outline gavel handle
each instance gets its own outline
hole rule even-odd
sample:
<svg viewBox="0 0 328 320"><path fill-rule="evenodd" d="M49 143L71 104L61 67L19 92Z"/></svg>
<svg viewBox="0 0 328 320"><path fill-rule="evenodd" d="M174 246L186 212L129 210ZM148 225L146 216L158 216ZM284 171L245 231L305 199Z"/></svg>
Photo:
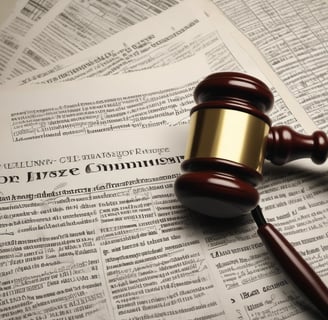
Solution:
<svg viewBox="0 0 328 320"><path fill-rule="evenodd" d="M301 291L324 316L328 316L328 289L320 278L310 266L294 248L278 230L271 224L266 222L264 218L260 207L258 206L252 210L252 215L258 227L258 234L267 248L277 260L277 261L294 283Z"/></svg>
<svg viewBox="0 0 328 320"><path fill-rule="evenodd" d="M328 139L326 134L322 131L315 131L311 136L304 135L296 132L287 126L278 126L276 127L271 127L267 140L267 146L266 159L270 160L272 163L280 165L296 159L305 158L311 158L314 163L321 164L327 159L328 149Z"/></svg>

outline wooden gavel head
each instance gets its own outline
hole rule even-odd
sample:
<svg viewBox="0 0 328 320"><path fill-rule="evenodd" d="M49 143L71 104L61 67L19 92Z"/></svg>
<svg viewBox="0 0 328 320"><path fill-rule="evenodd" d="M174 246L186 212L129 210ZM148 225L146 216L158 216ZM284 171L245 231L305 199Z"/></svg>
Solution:
<svg viewBox="0 0 328 320"><path fill-rule="evenodd" d="M197 104L190 112L190 130L184 160L181 166L183 173L175 182L175 193L182 204L193 211L220 218L232 218L248 213L258 205L259 197L256 187L262 179L262 169L265 158L276 164L281 164L304 157L311 157L314 162L321 163L327 159L328 141L326 134L318 130L310 136L299 134L285 126L277 127L271 127L271 121L265 113L272 109L274 99L270 89L261 81L246 74L231 72L211 74L197 85L194 92L194 98Z"/></svg>

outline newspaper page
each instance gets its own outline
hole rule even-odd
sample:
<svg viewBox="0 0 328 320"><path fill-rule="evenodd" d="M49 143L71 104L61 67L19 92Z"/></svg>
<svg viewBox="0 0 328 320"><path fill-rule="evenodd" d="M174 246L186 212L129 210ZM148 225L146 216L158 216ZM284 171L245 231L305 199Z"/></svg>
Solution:
<svg viewBox="0 0 328 320"><path fill-rule="evenodd" d="M139 23L114 35L98 44L75 55L61 60L54 64L16 77L6 83L12 85L19 85L29 83L49 83L75 80L90 77L101 76L158 67L177 62L200 52L206 55L212 70L228 71L233 70L237 71L242 69L233 52L226 42L229 37L225 28L225 18L211 1L204 1L192 0L183 2L160 14ZM249 58L245 52L245 59Z"/></svg>
<svg viewBox="0 0 328 320"><path fill-rule="evenodd" d="M61 116L76 114L78 107L83 109L86 121L90 111L102 100L104 105L110 98L118 104L130 99L126 94L148 97L139 78L121 77L127 88L115 79L110 84L106 78L93 84L95 90L86 90L92 83L72 82L57 86L55 90L48 86L41 90L39 86L2 92L0 100L6 103L7 108L1 108L1 147L9 151L1 157L1 194L0 198L1 226L0 238L1 288L0 319L172 319L226 319L220 301L219 286L212 272L211 261L199 229L194 226L188 212L181 207L174 196L173 184L180 171L179 167L183 157L186 128L179 126L163 132L134 129L71 135L49 136L45 127L33 127L44 136L36 136L32 139L16 140L10 123L15 117L27 120L25 128L33 126L30 116L35 113L43 116L59 107ZM171 79L171 73L152 85L155 74L151 73L148 79L151 90L161 90L162 95L167 92L166 82L172 86L181 84L180 79ZM206 72L206 64L198 61L199 69ZM186 73L188 65L178 71ZM200 71L195 70L193 76L200 76ZM109 84L113 91L105 90Z"/></svg>
<svg viewBox="0 0 328 320"><path fill-rule="evenodd" d="M144 319L270 319L312 320L321 318L294 287L267 252L256 234L256 226L249 214L235 221L214 220L194 214L181 207L174 195L173 183L180 171L187 129L185 125L148 128L170 123L168 109L183 123L188 122L188 112L193 105L190 92L181 89L198 80L209 72L205 61L195 57L175 65L131 73L49 85L22 86L14 90L3 90L0 97L7 107L1 109L1 141L6 152L1 157L1 248L2 318L7 319L30 312L48 319L59 317L85 318ZM277 169L266 162L263 183L259 189L264 214L292 243L327 284L327 208L326 167L316 167L305 160ZM152 125L123 126L127 119L132 119L135 124L143 121ZM167 139L162 145L159 131ZM141 109L145 104L149 106L148 113ZM96 114L98 118L94 121L88 117ZM159 116L150 119L151 112ZM153 103L160 97L161 104ZM177 112L179 106L186 111ZM139 126L147 129L135 131ZM152 168L158 170L153 176ZM75 127L69 127L72 120Z"/></svg>
<svg viewBox="0 0 328 320"><path fill-rule="evenodd" d="M268 78L273 79L276 74L268 73L267 69L271 70L257 50L253 48L243 47L239 45L241 35L231 23L211 1L190 0L177 5L163 13L124 30L99 44L80 53L45 68L30 72L7 82L11 86L29 83L51 83L126 72L155 67L171 64L196 54L201 54L205 56L211 72L236 71L246 71L262 79ZM291 96L284 85L280 85L280 79L277 80L272 88L275 96L276 106L270 117L276 120L292 126L296 129L304 130L295 118L304 121L307 117L304 111L300 113L301 108L295 108L292 113L286 106L286 101L291 106L297 105L297 101ZM310 120L310 129L316 128ZM279 86L279 94L275 91ZM259 72L259 63L262 67ZM263 69L266 76L263 76ZM264 63L266 68L262 68Z"/></svg>
<svg viewBox="0 0 328 320"><path fill-rule="evenodd" d="M30 7L38 6L38 2L45 3L56 4L45 17L26 34L22 43L9 60L1 74L1 81L4 82L9 79L29 71L43 67L77 53L106 39L116 33L126 28L150 17L156 15L177 4L179 1L174 0L156 1L148 1L134 0L130 1L118 0L93 0L89 1L79 0L63 0L59 1L51 0L37 2L30 0L22 10L23 14L30 11Z"/></svg>
<svg viewBox="0 0 328 320"><path fill-rule="evenodd" d="M322 35L326 34L328 5L326 1L291 1L287 2L279 1L220 1L214 1L240 33L234 33L239 44L255 57L260 57L257 61L261 63L262 71L283 97L292 113L301 123L306 132L311 133L314 129L318 128L327 132L327 104L326 71L327 51L325 50L327 39ZM298 162L297 165L290 165L280 168L269 165L265 167L265 178L260 188L261 204L266 215L269 219L294 245L319 274L322 278L327 279L328 273L326 265L328 256L326 247L328 226L327 221L327 165L322 169L311 166L311 170L307 169L308 163ZM266 318L275 314L268 307L269 303L258 303L257 295L245 294L241 299L252 302L253 306L246 310L247 316L251 319L256 316ZM280 117L274 117L274 123L282 124L286 121L282 112ZM253 292L239 290L243 285L236 283L236 292ZM244 270L245 264L232 269ZM286 313L290 315L294 314L295 310L289 309ZM260 283L255 275L253 282ZM226 268L227 275L230 275L229 268ZM267 274L269 270L263 270L263 274ZM281 304L281 314L285 313Z"/></svg>
<svg viewBox="0 0 328 320"><path fill-rule="evenodd" d="M26 0L22 0L17 2L12 12L6 20L1 24L0 37L0 75L8 68L9 63L16 55L22 46L23 46L27 36L33 27L40 28L39 23L58 1L59 0L45 0L47 1L39 0L34 1ZM1 77L0 82L1 84L3 82Z"/></svg>
<svg viewBox="0 0 328 320"><path fill-rule="evenodd" d="M186 319L225 319L218 295L219 290L211 270L207 252L198 230L193 228L188 218L188 213L181 208L174 198L173 187L174 179L179 175L179 164L183 157L181 153L184 140L173 138L180 135L181 131L163 132L160 139L158 132L138 131L122 131L115 134L101 133L94 136L72 136L62 141L56 139L28 141L20 145L19 155L9 152L1 159L1 261L1 296L0 319L176 319L179 315ZM2 141L2 145L8 149L15 149ZM175 146L169 145L172 140L177 141Z"/></svg>
<svg viewBox="0 0 328 320"><path fill-rule="evenodd" d="M214 2L233 24L258 50L265 61L278 76L308 115L318 128L327 131L327 93L327 69L328 53L326 49L328 40L326 31L328 26L327 16L328 12L328 1L270 1L266 0L262 1L252 0L246 2L238 0L229 1L223 0L215 0ZM238 41L240 45L247 43L240 36Z"/></svg>

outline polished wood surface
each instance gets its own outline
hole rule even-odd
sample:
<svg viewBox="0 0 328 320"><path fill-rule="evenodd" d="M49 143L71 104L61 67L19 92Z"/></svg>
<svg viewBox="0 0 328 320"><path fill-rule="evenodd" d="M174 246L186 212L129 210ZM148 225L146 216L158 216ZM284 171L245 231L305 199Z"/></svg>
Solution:
<svg viewBox="0 0 328 320"><path fill-rule="evenodd" d="M218 218L230 218L247 213L256 206L259 200L259 195L254 186L261 182L262 176L255 171L239 164L230 162L222 159L208 158L197 158L184 161L182 164L182 168L185 173L176 179L175 184L175 192L181 203L194 211Z"/></svg>
<svg viewBox="0 0 328 320"><path fill-rule="evenodd" d="M323 315L328 317L328 289L320 278L295 249L272 224L269 223L258 228L258 233L259 235L265 245L277 260L281 266L293 282L318 309Z"/></svg>
<svg viewBox="0 0 328 320"><path fill-rule="evenodd" d="M327 158L328 148L328 139L326 134L321 131L316 131L311 135L304 135L296 132L287 126L279 126L270 128L269 135L267 141L267 146L266 159L270 160L272 163L280 165L292 161L303 158L311 158L314 163L319 164L324 163Z"/></svg>
<svg viewBox="0 0 328 320"><path fill-rule="evenodd" d="M276 259L281 268L285 271L289 278L294 284L311 302L323 316L328 315L328 289L320 277L315 272L312 268L279 231L271 224L266 222L261 209L258 205L251 213L258 227L258 234L266 247Z"/></svg>
<svg viewBox="0 0 328 320"><path fill-rule="evenodd" d="M269 112L272 108L274 100L272 93L265 83L256 78L249 75L235 72L224 72L220 73L215 73L208 76L195 87L194 94L194 99L197 104L209 101L217 101L229 99L237 100L246 102L253 107L264 113Z"/></svg>
<svg viewBox="0 0 328 320"><path fill-rule="evenodd" d="M321 313L328 320L328 289L320 278L303 258L273 225L267 223L258 204L259 196L256 187L262 180L261 171L229 159L222 159L191 152L189 156L185 158L181 166L183 173L175 182L175 191L178 198L184 206L194 211L219 218L234 218L250 212L258 226L258 233L263 242L295 284ZM268 133L263 139L266 147L265 154L266 159L279 165L301 158L310 158L316 163L320 164L326 160L328 151L328 140L325 132L317 131L309 136L297 133L287 126L271 127L271 121L264 113L272 108L273 96L265 84L253 77L237 73L220 73L209 76L196 87L194 94L195 101L199 104L191 110L192 114L208 108L222 108L247 113L253 117L257 117L270 126ZM194 131L203 130L200 135L204 136L206 124L203 120L202 124L193 123L192 138L197 136ZM206 139L211 134L206 134L204 139L195 139L196 143L214 143ZM254 132L254 130L241 131L236 124L236 134L243 132ZM223 117L217 117L221 126L225 125ZM205 150L212 150L214 146L210 145ZM219 144L220 139L212 135ZM234 149L234 145L223 145ZM211 124L209 131L216 127ZM241 135L241 141L246 140ZM250 151L248 146L245 152ZM232 141L237 141L235 136ZM240 147L240 143L234 143ZM209 155L214 153L209 151Z"/></svg>
<svg viewBox="0 0 328 320"><path fill-rule="evenodd" d="M308 136L298 133L286 126L272 127L270 119L265 113L271 110L273 105L273 96L269 88L261 81L249 75L233 72L224 72L210 75L197 85L194 92L194 99L198 105L191 109L191 114L207 109L227 109L248 114L259 119L271 127L268 134L264 139L265 149L265 158L276 164L280 165L301 158L310 158L316 163L322 163L326 160L328 151L328 137L323 131L317 131ZM229 159L215 158L211 156L202 155L201 158L195 157L190 157L182 163L183 174L176 180L175 191L180 201L190 209L205 214L221 218L234 217L245 214L256 207L259 199L256 188L262 178L262 174L244 164ZM193 130L202 130L207 125L203 123L200 125L196 124ZM237 125L235 129L237 138L241 134ZM242 142L246 137L240 136ZM236 141L235 135L231 141ZM233 144L228 148L235 148Z"/></svg>

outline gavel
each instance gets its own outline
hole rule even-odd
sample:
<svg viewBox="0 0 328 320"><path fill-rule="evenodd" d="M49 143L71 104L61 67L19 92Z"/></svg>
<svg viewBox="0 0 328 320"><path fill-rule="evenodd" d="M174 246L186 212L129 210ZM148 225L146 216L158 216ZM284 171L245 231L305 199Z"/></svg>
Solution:
<svg viewBox="0 0 328 320"><path fill-rule="evenodd" d="M316 131L310 136L298 133L287 126L271 126L271 119L265 114L273 108L274 98L272 93L265 83L256 78L249 75L235 72L225 72L211 74L198 84L194 91L194 99L197 105L190 110L190 125L184 160L181 165L182 173L175 181L174 189L178 199L185 207L196 212L218 218L228 219L251 213L258 227L258 233L265 245L277 259L282 267L293 281L324 316L328 318L328 289L320 278L301 256L272 224L266 222L259 204L259 194L256 187L263 179L262 171L265 158L274 164L281 165L300 158L311 158L314 163L319 164L325 162L328 152L328 137L323 131Z"/></svg>

